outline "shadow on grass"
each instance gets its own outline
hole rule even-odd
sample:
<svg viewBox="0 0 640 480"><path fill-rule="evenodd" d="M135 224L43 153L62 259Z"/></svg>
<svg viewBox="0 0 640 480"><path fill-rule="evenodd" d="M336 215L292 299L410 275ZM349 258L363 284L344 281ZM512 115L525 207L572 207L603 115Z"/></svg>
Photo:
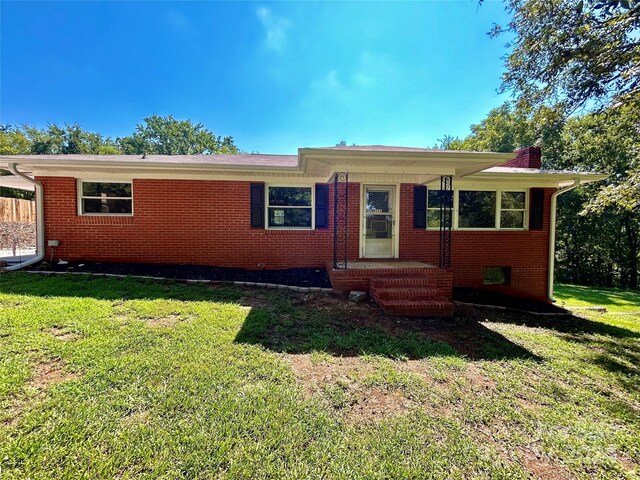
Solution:
<svg viewBox="0 0 640 480"><path fill-rule="evenodd" d="M160 280L142 279L127 277L121 278L78 275L52 275L0 272L0 292L10 294L46 297L86 297L102 300L112 301L119 300L150 300L161 299L185 301L202 301L235 302L243 296L232 284L221 284L215 288L197 283L187 284L171 280Z"/></svg>
<svg viewBox="0 0 640 480"><path fill-rule="evenodd" d="M397 359L415 359L450 356L484 360L527 359L539 362L540 358L478 322L461 319L414 319L387 317L375 307L363 305L343 311L339 303L348 303L342 299L334 299L337 308L320 312L303 310L284 315L257 308L251 310L234 340L239 343L259 345L276 352L293 354L323 352L342 357L374 355Z"/></svg>
<svg viewBox="0 0 640 480"><path fill-rule="evenodd" d="M541 328L553 330L560 333L575 335L599 335L617 338L640 338L640 332L636 332L628 329L594 321L573 315L548 317L513 312L507 313L486 311L485 315L487 319L493 322L513 324L536 328Z"/></svg>
<svg viewBox="0 0 640 480"><path fill-rule="evenodd" d="M275 352L298 353L325 352L338 356L377 355L393 358L406 358L415 359L433 356L464 356L474 359L500 360L516 358L538 360L532 353L486 327L480 322L466 318L444 319L402 319L386 316L372 303L356 304L328 294L311 294L263 289L241 288L225 284L216 286L127 278L104 278L75 275L56 276L44 276L20 273L0 274L0 291L4 293L44 297L84 297L110 301L141 299L151 300L206 301L240 304L251 308L235 339L237 343L260 345Z"/></svg>
<svg viewBox="0 0 640 480"><path fill-rule="evenodd" d="M591 363L616 375L620 384L631 392L637 390L637 378L640 374L640 344L637 340L640 336L639 332L595 321L572 315L564 317L543 317L524 314L495 312L485 312L483 316L485 321L546 329L556 332L563 340L581 345L592 352Z"/></svg>

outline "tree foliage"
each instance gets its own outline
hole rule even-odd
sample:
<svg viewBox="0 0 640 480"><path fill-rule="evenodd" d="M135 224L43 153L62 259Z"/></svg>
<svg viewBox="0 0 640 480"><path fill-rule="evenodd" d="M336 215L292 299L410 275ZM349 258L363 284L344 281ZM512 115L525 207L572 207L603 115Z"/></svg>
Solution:
<svg viewBox="0 0 640 480"><path fill-rule="evenodd" d="M130 136L117 139L117 143L124 154L187 155L200 154L235 154L239 152L231 136L224 137L216 136L201 123L193 124L191 120L180 121L171 116L164 116L152 115L144 119L144 124L138 124L134 133Z"/></svg>
<svg viewBox="0 0 640 480"><path fill-rule="evenodd" d="M493 110L481 123L471 126L471 133L466 138L449 142L449 146L457 149L511 152L524 146L537 145L542 147L544 168L602 172L609 175L607 180L581 187L559 197L558 208L557 258L558 279L568 282L609 286L619 285L638 288L640 217L640 114L632 104L572 117L567 120L556 110L542 107L536 111L520 109L512 103L507 103Z"/></svg>
<svg viewBox="0 0 640 480"><path fill-rule="evenodd" d="M593 106L605 107L640 102L640 44L638 33L640 26L640 0L507 0L507 9L513 17L506 26L495 25L491 34L495 36L508 31L515 38L509 45L511 52L506 59L506 70L503 76L503 90L511 90L517 95L521 105L546 106L560 106L565 113L574 112L577 108Z"/></svg>
<svg viewBox="0 0 640 480"><path fill-rule="evenodd" d="M164 117L153 115L144 119L145 125L138 125L133 135L115 140L97 133L87 131L76 124L67 124L63 126L52 124L43 129L27 125L20 126L0 125L0 155L43 154L83 154L88 155L147 154L210 154L219 153L230 154L239 153L232 137L222 137L216 136L201 124L193 124L190 120L180 121L170 116ZM2 187L1 196L19 198L32 198L34 193ZM0 169L0 176L10 173Z"/></svg>

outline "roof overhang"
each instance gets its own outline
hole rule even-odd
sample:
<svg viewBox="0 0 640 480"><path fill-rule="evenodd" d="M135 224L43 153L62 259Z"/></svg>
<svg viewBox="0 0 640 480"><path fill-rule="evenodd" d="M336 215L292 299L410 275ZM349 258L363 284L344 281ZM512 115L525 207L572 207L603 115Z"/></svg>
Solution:
<svg viewBox="0 0 640 480"><path fill-rule="evenodd" d="M503 164L513 158L514 154L480 152L423 150L419 151L395 150L344 149L324 148L299 148L299 155L303 168L308 168L310 164L320 164L329 166L333 172L340 171L347 171L351 173L412 174L451 175L459 177L468 175L494 166Z"/></svg>
<svg viewBox="0 0 640 480"><path fill-rule="evenodd" d="M20 164L22 168L28 171L39 168L85 168L89 167L106 168L152 169L210 170L296 172L300 171L300 166L297 156L293 155L142 155L77 155L24 155L0 156L0 168L6 168L8 164L15 163Z"/></svg>
<svg viewBox="0 0 640 480"><path fill-rule="evenodd" d="M608 175L599 173L570 171L564 170L532 169L528 168L504 167L497 166L475 173L469 177L469 179L487 182L516 182L528 186L554 187L558 188L573 185L576 180L580 184L585 184L600 181L609 177Z"/></svg>
<svg viewBox="0 0 640 480"><path fill-rule="evenodd" d="M0 175L0 187L10 188L15 189L27 191L35 191L35 187L33 183L29 182L25 179L14 175Z"/></svg>
<svg viewBox="0 0 640 480"><path fill-rule="evenodd" d="M0 168L7 168L10 163L18 164L21 171L39 176L78 176L97 174L119 178L127 177L152 178L176 178L205 179L218 178L231 180L261 177L265 178L296 179L305 178L310 181L329 181L336 172L348 172L358 178L370 180L377 175L409 183L427 183L438 179L443 175L452 175L458 183L480 182L484 184L501 183L531 187L560 187L571 184L576 180L586 183L602 180L608 176L603 174L507 167L501 166L513 158L513 153L503 153L410 149L395 147L350 147L346 149L329 147L325 148L300 148L297 155L142 155L30 155L0 156Z"/></svg>

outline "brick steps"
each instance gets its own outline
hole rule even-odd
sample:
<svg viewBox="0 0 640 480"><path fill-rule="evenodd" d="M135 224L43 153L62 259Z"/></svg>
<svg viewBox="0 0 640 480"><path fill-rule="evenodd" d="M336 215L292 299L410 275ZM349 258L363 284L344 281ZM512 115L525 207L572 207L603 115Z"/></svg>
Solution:
<svg viewBox="0 0 640 480"><path fill-rule="evenodd" d="M383 311L387 315L409 317L452 317L454 308L453 303L443 298L439 298L428 300L383 300L378 302Z"/></svg>
<svg viewBox="0 0 640 480"><path fill-rule="evenodd" d="M371 279L369 291L373 300L379 304L385 314L389 315L411 317L452 317L454 308L453 303L447 299L445 293L435 287L433 279L426 276L386 276Z"/></svg>
<svg viewBox="0 0 640 480"><path fill-rule="evenodd" d="M435 297L442 296L442 292L434 287L395 287L391 288L379 287L370 287L369 294L377 300L389 300L406 298L417 299L431 299Z"/></svg>
<svg viewBox="0 0 640 480"><path fill-rule="evenodd" d="M388 289L391 288L400 288L415 287L422 288L435 287L435 280L427 276L388 276L386 277L378 277L370 279L370 286L372 287Z"/></svg>

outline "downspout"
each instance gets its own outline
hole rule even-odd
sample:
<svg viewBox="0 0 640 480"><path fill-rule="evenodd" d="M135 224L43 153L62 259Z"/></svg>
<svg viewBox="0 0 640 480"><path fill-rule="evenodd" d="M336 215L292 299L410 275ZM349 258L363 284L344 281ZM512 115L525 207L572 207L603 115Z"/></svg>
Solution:
<svg viewBox="0 0 640 480"><path fill-rule="evenodd" d="M43 187L40 182L32 178L17 170L17 163L10 163L8 166L9 170L15 175L22 178L35 185L36 209L36 257L4 268L4 270L9 271L17 270L22 268L39 262L44 258L45 252L44 244L45 240L44 229L44 206Z"/></svg>
<svg viewBox="0 0 640 480"><path fill-rule="evenodd" d="M547 296L550 301L555 303L556 301L553 295L554 293L554 280L555 258L556 223L557 197L562 194L574 189L580 185L580 179L575 179L571 185L559 189L551 195L550 218L549 256L548 261L548 281Z"/></svg>

